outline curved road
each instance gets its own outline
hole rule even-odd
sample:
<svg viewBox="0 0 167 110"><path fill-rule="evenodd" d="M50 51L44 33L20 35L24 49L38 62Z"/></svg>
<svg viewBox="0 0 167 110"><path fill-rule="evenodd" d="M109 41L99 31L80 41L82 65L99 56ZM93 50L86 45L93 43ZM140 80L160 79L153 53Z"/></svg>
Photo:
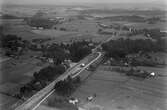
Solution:
<svg viewBox="0 0 167 110"><path fill-rule="evenodd" d="M55 91L54 88L54 87L57 82L66 78L73 73L73 70L74 72L76 68L79 68L82 63L85 63L84 59L82 60L81 60L78 64L73 67L68 69L64 74L59 77L54 81L47 86L43 89L38 92L34 95L21 105L16 108L15 110L34 110L48 97ZM100 44L95 48L93 53L92 54L98 53L99 55L93 60L84 67L74 76L72 77L75 77L81 73L83 71L90 65L100 58L102 55L102 53L101 52L97 52L98 48L100 48L102 44L109 41L114 37L116 36L113 36L109 38L105 41Z"/></svg>

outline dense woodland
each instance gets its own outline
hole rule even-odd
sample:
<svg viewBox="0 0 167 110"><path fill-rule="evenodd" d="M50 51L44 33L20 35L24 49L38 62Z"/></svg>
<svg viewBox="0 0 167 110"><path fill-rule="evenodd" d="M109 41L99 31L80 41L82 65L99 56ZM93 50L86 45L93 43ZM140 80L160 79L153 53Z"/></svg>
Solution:
<svg viewBox="0 0 167 110"><path fill-rule="evenodd" d="M123 39L120 39L116 40L112 40L102 45L104 51L106 51L108 57L119 58L125 58L126 55L141 52L139 51L148 52L154 52L165 51L166 47L165 49L165 41L162 39L156 40L158 41L146 40L139 39L137 40Z"/></svg>
<svg viewBox="0 0 167 110"><path fill-rule="evenodd" d="M20 37L19 37L16 35L12 35L8 34L10 35L5 35L1 34L0 37L1 44L0 47L4 49L5 51L5 55L8 56L18 56L23 54L23 51L27 49L29 45L29 41L25 40L24 40Z"/></svg>
<svg viewBox="0 0 167 110"><path fill-rule="evenodd" d="M30 82L26 84L22 87L21 86L19 95L20 97L24 96L28 96L26 95L33 92L33 91L37 91L45 87L49 82L54 80L55 78L64 73L66 69L64 65L55 65L53 66L49 66L42 69L38 72L35 72L33 75L33 80Z"/></svg>
<svg viewBox="0 0 167 110"><path fill-rule="evenodd" d="M43 56L50 58L55 58L53 59L57 62L55 63L58 64L62 62L63 61L65 60L63 59L69 59L73 61L73 62L77 62L79 61L86 56L91 53L91 49L95 47L93 46L89 46L89 43L93 43L90 41L91 42L87 41L83 40L84 41L74 41L73 43L69 44L62 44L64 43L58 44L53 44L49 46L43 48Z"/></svg>

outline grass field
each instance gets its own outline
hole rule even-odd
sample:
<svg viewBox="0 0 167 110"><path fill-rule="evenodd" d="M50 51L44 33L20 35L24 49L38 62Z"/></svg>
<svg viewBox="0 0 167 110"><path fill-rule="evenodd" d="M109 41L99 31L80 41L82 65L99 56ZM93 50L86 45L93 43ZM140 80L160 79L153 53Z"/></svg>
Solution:
<svg viewBox="0 0 167 110"><path fill-rule="evenodd" d="M48 36L54 39L54 40L50 41L53 42L68 42L72 40L79 40L86 39L90 40L91 39L96 42L99 42L104 40L109 37L106 35L101 35L97 34L97 32L99 28L96 23L95 21L89 20L85 20L75 19L77 20L73 20L69 22L67 21L61 24L56 25L55 27L57 28L56 30L52 29L46 30L33 30L33 31L35 34ZM61 31L60 28L64 28L67 30L65 31Z"/></svg>
<svg viewBox="0 0 167 110"><path fill-rule="evenodd" d="M23 22L19 22L16 26L16 24L14 24L7 22L10 24L4 24L5 29L4 33L7 34L13 34L18 36L22 38L23 39L31 41L32 39L39 38L43 38L50 37L45 35L39 34L37 34L33 32L32 31L31 27L27 26L29 25L23 24L21 23Z"/></svg>
<svg viewBox="0 0 167 110"><path fill-rule="evenodd" d="M126 26L130 26L133 27L137 29L143 29L144 28L153 29L157 28L161 30L166 30L166 25L167 23L165 22L159 22L154 24L140 23L127 23L129 22L125 23Z"/></svg>
<svg viewBox="0 0 167 110"><path fill-rule="evenodd" d="M139 23L141 22L135 22L121 21L115 21L105 20L107 19L103 20L104 19L100 20L99 21L105 24L116 24L123 25L131 27L138 29L148 28L149 29L159 28L161 30L166 30L166 27L167 23L165 22L158 22L154 24L149 24L145 22L141 23L143 22Z"/></svg>
<svg viewBox="0 0 167 110"><path fill-rule="evenodd" d="M83 108L100 108L104 108L104 110L112 110L110 109L119 110L165 110L165 106L167 105L167 94L165 93L167 84L166 85L167 80L165 77L161 77L153 79L139 80L129 78L116 72L108 71L109 66L100 66L95 72L85 71L81 74L81 78L85 80L82 85L76 91L73 96L78 98L82 101L78 104ZM78 19L79 11L69 10L73 7L61 6L46 7L40 6L39 7L33 6L25 7L17 6L19 7L9 7L5 9L5 13L16 15L22 17L29 17L41 10L47 13L45 18L65 17L67 21L66 21L61 24L54 25L58 29L32 30L32 27L28 26L23 19L7 20L0 20L0 24L5 25L5 34L15 34L18 36L30 41L37 38L51 38L53 39L44 43L63 42L69 42L73 40L79 40L86 39L91 40L95 42L101 42L112 36L110 35L101 35L97 33L100 28L97 24L96 21L109 25L115 23L121 25L125 25L133 27L138 29L147 28L159 28L166 31L166 24L162 22L154 24L140 23L128 22L124 21L118 22L112 22L109 20L102 20L82 19ZM36 65L39 61L39 60L30 57L31 52L22 57L25 57L18 60L16 59L11 59L1 62L0 85L0 103L0 109L2 106L6 110L8 106L12 104L18 100L14 98L9 96L2 93L14 94L18 90L21 85L31 80L33 73L41 68ZM121 13L117 14L95 13L90 13L90 15L97 16L103 16L128 15L132 15L137 13ZM164 74L167 73L165 68L156 68L140 67L140 68L156 72L160 74ZM91 102L87 102L85 98L95 93L96 93L97 97ZM147 39L142 35L138 35L131 38L132 39ZM146 14L142 15L138 12L139 15L147 17L160 16L153 14ZM128 38L123 35L122 36L116 37L113 39L124 38ZM65 28L67 31L61 31L60 28ZM71 16L75 20L68 21ZM121 31L121 33L127 33L122 31Z"/></svg>
<svg viewBox="0 0 167 110"><path fill-rule="evenodd" d="M160 78L140 80L128 78L128 77L116 72L110 71L109 70L110 67L106 66L100 66L94 73L90 73L92 74L84 83L73 95L73 97L77 97L81 102L80 103L80 107L88 109L92 108L96 108L98 110L102 110L99 108L103 108L103 110L112 110L110 109L117 110L164 110L167 106L167 92L166 94L167 86L167 78L163 77ZM144 68L151 71L153 70L160 73L161 74L166 74L167 69L163 68L150 68L146 67ZM89 102L85 99L89 96L95 94L95 92L97 96L94 98L92 102Z"/></svg>
<svg viewBox="0 0 167 110"><path fill-rule="evenodd" d="M12 96L18 93L20 88L21 87L28 82L33 78L33 73L40 70L42 68L48 64L44 64L40 66L37 66L37 63L40 62L40 61L34 58L32 58L29 56L34 54L37 55L36 53L28 52L26 54L22 56L18 59L15 59L11 58L8 60L4 61L0 63L1 67L0 68L1 69L0 76L0 107L2 110L6 110L10 109L6 107L12 107L10 106L18 101L19 100L13 97ZM6 99L8 100L5 100Z"/></svg>
<svg viewBox="0 0 167 110"><path fill-rule="evenodd" d="M18 100L18 99L13 98L2 94L0 94L1 99L0 97L0 103L1 105L0 106L1 110L8 110L9 107L12 107L10 106Z"/></svg>
<svg viewBox="0 0 167 110"><path fill-rule="evenodd" d="M23 22L25 21L19 20L6 20L3 25L5 26L5 34L14 34L18 36L24 38L22 39L31 40L37 38L52 38L53 40L48 42L51 42L49 43L56 42L68 42L75 39L76 40L88 39L92 39L93 41L98 42L102 41L109 37L109 35L101 35L97 34L97 32L99 28L96 23L95 21L89 20L83 20L77 19L70 22L65 22L62 24L60 24L56 25L57 29L58 30L52 29L38 30L34 30L30 27ZM62 28L62 27L67 29L67 31L61 31L60 28Z"/></svg>

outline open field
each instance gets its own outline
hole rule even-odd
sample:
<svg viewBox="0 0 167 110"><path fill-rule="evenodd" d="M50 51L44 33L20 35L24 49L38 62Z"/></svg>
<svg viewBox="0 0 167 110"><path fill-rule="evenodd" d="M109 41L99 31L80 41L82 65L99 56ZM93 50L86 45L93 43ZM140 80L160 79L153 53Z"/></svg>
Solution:
<svg viewBox="0 0 167 110"><path fill-rule="evenodd" d="M112 8L111 6L107 9L100 10L102 9L98 8L100 9L95 8L97 9L89 9L81 11L83 15L84 14L87 14L98 17L104 17L113 16L126 15L124 16L129 15L137 15L145 17L154 17L156 15L160 17L164 17L166 13L165 11L153 10L146 10L144 9L142 10L128 9L129 8L125 9L127 8L123 9L123 8L125 5L124 3L124 6L123 6L119 9L116 7L116 4L115 6L116 8L113 10L109 10L112 9L114 6ZM132 8L132 5L129 6ZM141 9L142 9L141 7L143 6L140 6ZM147 7L148 9L148 6Z"/></svg>
<svg viewBox="0 0 167 110"><path fill-rule="evenodd" d="M126 110L164 110L167 106L167 93L166 95L167 86L166 81L167 83L167 77L162 77L151 79L140 80L128 78L128 77L116 72L110 71L109 72L107 68L111 68L112 67L104 66L100 66L91 77L88 78L85 82L72 96L77 98L81 101L79 105L83 108L103 108L103 110L112 110L110 109L119 110L121 109ZM166 69L164 68L151 68L145 67L145 69L152 71L159 72L157 73L166 75ZM86 101L86 98L91 95L95 94L95 92L97 96L94 98L92 102L90 102Z"/></svg>
<svg viewBox="0 0 167 110"><path fill-rule="evenodd" d="M80 35L82 34L78 34L72 35L74 34L70 35L64 35L60 37L58 37L52 40L53 41L46 42L49 43L54 43L52 42L58 43L65 42L69 43L74 40L74 41L77 40L91 40L95 42L100 42L107 39L108 38L112 36L110 36L94 35L86 34Z"/></svg>
<svg viewBox="0 0 167 110"><path fill-rule="evenodd" d="M76 17L76 18L73 19L75 20L67 21L62 24L57 25L57 28L63 27L67 29L67 32L69 30L70 31L74 31L78 32L82 34L84 33L95 34L97 31L99 27L97 25L96 20L92 19L94 20L89 19L91 20L87 19L81 19Z"/></svg>
<svg viewBox="0 0 167 110"><path fill-rule="evenodd" d="M100 35L97 33L99 28L97 25L97 23L93 20L84 20L76 19L74 20L73 20L69 22L67 21L61 24L56 25L55 27L58 29L54 30L56 29L37 30L33 30L31 31L35 33L35 34L48 36L54 39L49 43L54 42L68 42L72 40L83 40L81 39L96 41L94 42L99 42L104 40L108 38L109 37L111 36L109 35ZM66 31L62 31L59 29L64 28L66 29Z"/></svg>
<svg viewBox="0 0 167 110"><path fill-rule="evenodd" d="M44 64L40 66L37 66L37 63L41 62L35 59L28 58L25 60L24 58L24 60L19 62L12 59L8 61L4 62L2 63L4 63L1 68L1 72L0 77L1 75L0 83L2 88L4 85L4 87L8 84L10 84L16 87L19 85L20 85L24 84L28 82L32 79L33 75L33 73L39 70L43 67L47 65L48 64ZM9 92L4 89L0 89L1 90L3 90L3 92ZM9 89L11 88L11 86L7 86L7 88ZM13 91L15 90L13 89L12 89ZM12 92L10 90L9 91Z"/></svg>
<svg viewBox="0 0 167 110"><path fill-rule="evenodd" d="M105 19L97 20L93 18L91 19L83 19L81 18L85 15L80 15L79 13L75 14L71 13L72 12L81 12L70 7L62 7L58 6L60 7L47 7L43 10L42 8L43 12L47 12L49 18L60 17L65 17L66 21L61 24L58 24L54 26L54 27L58 28L56 30L52 29L46 30L32 30L32 28L26 24L25 25L25 21L21 20L4 20L2 21L5 26L8 27L5 31L6 34L15 34L25 39L29 40L37 38L45 38L49 37L54 38L54 41L68 41L72 39L88 39L92 38L94 40L94 36L96 42L97 41L103 40L99 34L97 32L100 27L96 25L98 24L95 22L100 22L105 24L108 25L115 23L119 24L120 25L125 25L136 28L136 29L151 28L159 28L164 31L165 29L166 31L166 23L164 22L159 22L154 24L142 23L133 22L121 21L116 21L112 22L111 20L107 19ZM32 11L38 12L37 11L41 9L40 7L21 7L15 8L13 7L8 9L9 12L18 12L18 15L22 13L31 14L36 14ZM111 16L111 15L115 16L124 15L123 13L112 13L112 11L108 13L102 11L98 14L102 16L102 17L107 16ZM156 12L154 16L161 16L164 20L165 18L165 17L164 13L160 13ZM152 15L143 13L139 16L149 17L148 18L152 17ZM125 15L134 15L134 14L127 12L129 13L125 13ZM64 28L67 30L65 31L60 31L60 28ZM89 14L89 10L88 13L91 17L92 15L93 17L94 13ZM77 16L83 16L80 18ZM122 30L121 33L125 33ZM63 15L67 14L66 15L66 16ZM96 39L100 39L98 40L96 40ZM71 19L73 20L68 20ZM108 35L103 35L106 36ZM93 37L89 37L92 36L93 36Z"/></svg>
<svg viewBox="0 0 167 110"><path fill-rule="evenodd" d="M130 11L117 12L100 9L94 5L95 9L89 11L89 7L73 6L37 6L19 6L7 7L3 8L2 12L20 17L30 17L37 13L40 9L46 15L45 18L50 18L54 19L57 17L64 17L65 21L59 24L56 24L52 29L48 29L34 30L22 19L7 19L0 20L0 24L5 26L4 34L14 34L26 40L32 41L32 39L43 38L52 38L44 43L53 43L70 42L74 40L91 40L95 42L102 42L113 35L98 34L98 30L102 28L98 26L97 21L106 25L118 24L121 26L125 25L139 29L147 28L149 29L154 28L158 28L161 30L167 30L165 22L158 22L154 24L142 23L137 22L119 21L112 21L108 19L97 19L94 17L118 16L129 15L127 16L136 15L141 16L147 18L156 17L158 16L166 20L166 17L163 12L155 11L157 12L151 11ZM167 77L159 77L151 79L140 80L136 79L132 79L122 74L116 72L110 71L109 66L102 65L94 72L92 72L85 70L80 76L84 81L82 85L75 92L72 96L78 98L80 101L79 106L86 109L95 107L96 109L100 108L106 110L112 110L110 109L119 110L165 110L167 107ZM10 96L16 93L22 85L26 83L31 80L34 72L39 70L48 64L40 66L36 66L40 61L34 58L29 57L32 55L35 56L39 53L32 54L31 52L23 56L19 59L8 58L4 60L0 59L1 70L0 75L0 108L2 107L6 110L8 106L14 104L18 100ZM163 75L167 75L167 68L161 68L139 67L148 71L153 71ZM89 102L85 99L96 92L97 96L92 102ZM130 39L148 39L142 34L130 37ZM104 30L111 32L120 32L120 34L126 34L128 31L105 29ZM128 38L127 36L122 35L115 37L114 36L113 40L121 38ZM155 56L167 58L167 56L162 54L156 54ZM41 106L41 109L49 109L44 105L47 101ZM65 27L65 31L61 29ZM165 58L165 63L167 60Z"/></svg>
<svg viewBox="0 0 167 110"><path fill-rule="evenodd" d="M15 22L16 20L6 20L4 24L3 24L5 27L5 34L12 34L19 35L17 36L24 38L22 39L30 40L38 38L52 38L52 41L49 42L68 42L75 39L79 40L86 39L90 40L91 39L96 42L100 42L100 41L104 40L110 36L108 35L101 35L97 34L97 31L99 28L95 22L96 21L88 20L78 20L80 19L69 22L64 22L66 23L56 25L57 29L58 30L53 29L38 30L34 30L29 26L25 24L22 20L18 20ZM63 27L67 29L67 31L63 31L59 30L59 29Z"/></svg>
<svg viewBox="0 0 167 110"><path fill-rule="evenodd" d="M20 59L15 59L11 58L8 60L1 62L0 67L1 70L0 75L0 98L1 96L0 104L0 108L3 110L8 110L7 107L12 107L9 105L11 105L17 102L19 99L12 97L13 95L19 92L20 87L21 87L32 79L33 75L34 72L38 71L42 68L48 64L44 64L40 66L37 66L37 63L41 61L38 60L30 57L30 55L36 54L37 56L37 53L33 53L31 52L24 55L19 58ZM9 100L6 100L7 99Z"/></svg>
<svg viewBox="0 0 167 110"><path fill-rule="evenodd" d="M154 24L150 24L143 22L144 23L140 22L136 22L122 21L112 21L104 19L105 20L101 19L103 20L98 20L101 22L108 25L114 24L118 24L122 26L124 25L127 26L132 27L138 29L142 29L146 28L150 29L159 28L161 30L166 30L166 28L167 22L158 22Z"/></svg>
<svg viewBox="0 0 167 110"><path fill-rule="evenodd" d="M18 22L15 22L16 20L12 21L14 20L8 20L4 22L3 21L4 29L4 34L13 34L23 38L23 39L31 41L32 39L39 38L44 38L48 37L48 36L40 34L35 34L37 33L32 32L32 28L26 24L22 21L18 20L16 21Z"/></svg>
<svg viewBox="0 0 167 110"><path fill-rule="evenodd" d="M40 10L41 10L46 13L47 13L46 16L47 17L51 17L53 18L59 16L63 17L64 16L70 16L77 15L78 13L77 11L73 10L72 9L76 7L70 6L66 5L68 6L63 5L65 6L55 5L39 5L41 6L35 5L27 5L29 6L24 5L24 6L21 5L5 6L5 4L3 8L2 6L2 12L6 12L6 13L21 17L30 17L34 15L34 14ZM72 10L70 12L69 9L70 9Z"/></svg>
<svg viewBox="0 0 167 110"><path fill-rule="evenodd" d="M0 95L1 99L0 97L0 106L1 110L6 110L14 103L19 99L16 99L12 97L1 94Z"/></svg>
<svg viewBox="0 0 167 110"><path fill-rule="evenodd" d="M167 24L166 22L159 22L154 24L142 23L127 23L129 22L125 23L126 26L130 26L135 28L138 29L148 28L149 29L159 28L161 30L167 30L166 28L167 28L166 26Z"/></svg>

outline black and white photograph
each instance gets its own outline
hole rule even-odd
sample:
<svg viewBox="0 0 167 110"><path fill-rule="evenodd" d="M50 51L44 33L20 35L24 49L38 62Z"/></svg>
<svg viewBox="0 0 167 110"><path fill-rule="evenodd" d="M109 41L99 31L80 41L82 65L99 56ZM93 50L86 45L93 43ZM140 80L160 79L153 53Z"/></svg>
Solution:
<svg viewBox="0 0 167 110"><path fill-rule="evenodd" d="M0 0L0 110L167 110L167 0Z"/></svg>

